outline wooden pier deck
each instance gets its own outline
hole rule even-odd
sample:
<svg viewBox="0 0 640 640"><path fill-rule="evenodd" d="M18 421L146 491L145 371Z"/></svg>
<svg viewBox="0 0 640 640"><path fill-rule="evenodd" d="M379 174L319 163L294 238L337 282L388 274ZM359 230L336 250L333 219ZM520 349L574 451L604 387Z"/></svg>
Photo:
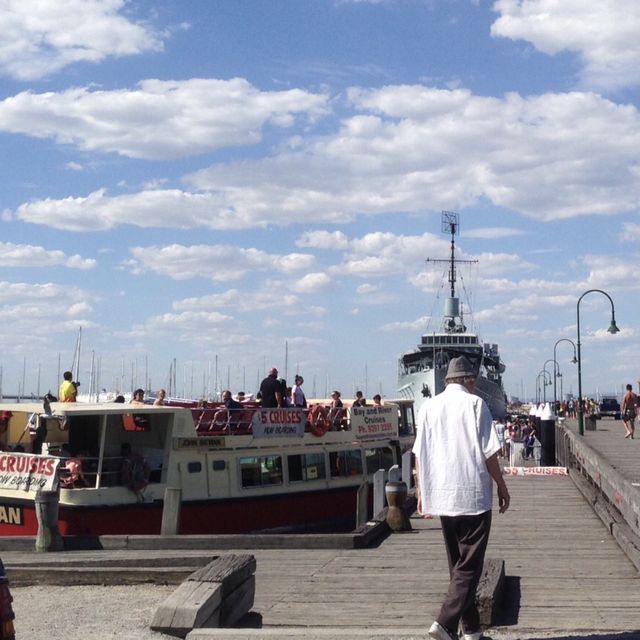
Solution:
<svg viewBox="0 0 640 640"><path fill-rule="evenodd" d="M583 438L586 443L597 451L599 455L622 474L631 483L640 483L640 427L638 423L634 440L624 438L625 430L622 420L616 420L609 418L604 418L596 421L596 431L585 430ZM563 424L574 433L578 433L577 420L568 420ZM635 421L640 424L640 419Z"/></svg>
<svg viewBox="0 0 640 640"><path fill-rule="evenodd" d="M494 514L492 534L487 556L505 559L507 582L507 599L499 628L512 634L569 631L621 631L640 630L640 581L638 572L620 549L568 477L519 477L508 479L513 504L507 515ZM256 551L258 586L254 610L261 612L264 627L300 626L352 628L393 628L423 634L437 614L448 580L447 564L438 521L413 518L414 533L393 534L376 549L334 552L292 551L288 552Z"/></svg>
<svg viewBox="0 0 640 640"><path fill-rule="evenodd" d="M504 516L494 512L492 532L487 557L504 559L507 579L507 595L498 623L488 634L496 640L582 637L591 640L640 640L640 575L568 476L525 476L506 479L513 499L510 510ZM377 547L368 549L252 549L257 561L254 611L262 626L258 629L202 630L189 635L195 640L214 638L351 638L423 639L438 610L448 582L447 564L438 520L412 517L413 532L392 534ZM629 482L640 482L640 440L625 440L621 422L600 420L597 431L585 433L585 440L622 473L629 473ZM18 630L21 618L27 617L34 587L14 588ZM114 558L129 558L132 566L141 555L163 558L188 552L151 551L110 551ZM102 607L93 616L117 615L122 601L109 598L109 587L103 587ZM79 594L72 601L63 593L66 587L48 588L47 598L59 598L65 608L86 606ZM146 597L149 621L154 609L149 586L131 587L131 599L139 592ZM123 637L134 640L166 637L140 628ZM38 624L47 625L46 621L30 620L25 637L38 638ZM10 576L12 563L25 554L9 551L2 556ZM74 552L72 556L90 558L107 552ZM161 590L157 593L158 605L167 593ZM68 554L60 554L61 563ZM234 553L229 548L220 553Z"/></svg>

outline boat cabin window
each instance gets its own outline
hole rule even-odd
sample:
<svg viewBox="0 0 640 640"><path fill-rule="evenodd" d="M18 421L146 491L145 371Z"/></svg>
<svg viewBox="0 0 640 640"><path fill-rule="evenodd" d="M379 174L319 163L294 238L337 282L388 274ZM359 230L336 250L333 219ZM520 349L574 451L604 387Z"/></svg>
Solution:
<svg viewBox="0 0 640 640"><path fill-rule="evenodd" d="M324 453L311 453L307 454L287 455L287 462L289 478L290 482L308 481L312 480L323 479L326 477L326 469Z"/></svg>
<svg viewBox="0 0 640 640"><path fill-rule="evenodd" d="M346 477L356 475L362 475L363 468L361 451L358 449L353 449L334 452L330 452L329 456L331 473L331 477Z"/></svg>
<svg viewBox="0 0 640 640"><path fill-rule="evenodd" d="M187 471L190 473L200 473L202 470L202 465L200 461L193 461L188 463L187 467Z"/></svg>
<svg viewBox="0 0 640 640"><path fill-rule="evenodd" d="M365 452L367 474L372 474L381 469L388 470L394 463L394 458L392 449L388 447L381 447L383 448L371 449L367 449Z"/></svg>
<svg viewBox="0 0 640 640"><path fill-rule="evenodd" d="M212 470L215 471L224 471L226 468L226 462L223 458L222 460L213 460L212 465Z"/></svg>
<svg viewBox="0 0 640 640"><path fill-rule="evenodd" d="M49 448L54 455L81 459L85 486L90 487L110 487L122 485L122 469L123 465L122 448L125 443L129 445L134 456L143 458L149 473L148 482L153 483L162 481L171 415L165 414L140 414L143 419L137 427L133 418L135 414L124 416L120 414L106 415L98 413L94 414L68 416L64 442L59 442L58 434L54 433ZM106 428L101 467L100 447L103 423ZM124 422L123 417L131 418L131 423L137 428L128 430ZM202 471L189 468L190 474Z"/></svg>
<svg viewBox="0 0 640 640"><path fill-rule="evenodd" d="M274 455L267 456L245 457L240 458L239 462L241 473L242 488L261 486L280 485L283 483L282 470L282 456Z"/></svg>
<svg viewBox="0 0 640 640"><path fill-rule="evenodd" d="M409 436L415 434L415 422L413 404L407 405L402 403L399 408L400 417L399 422L399 436Z"/></svg>

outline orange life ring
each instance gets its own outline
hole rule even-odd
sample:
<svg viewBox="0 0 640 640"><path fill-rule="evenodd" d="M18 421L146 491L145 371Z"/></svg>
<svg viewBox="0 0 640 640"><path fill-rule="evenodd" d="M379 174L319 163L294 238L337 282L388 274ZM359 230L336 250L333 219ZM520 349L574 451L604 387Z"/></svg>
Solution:
<svg viewBox="0 0 640 640"><path fill-rule="evenodd" d="M309 412L308 417L311 432L317 437L321 437L328 431L330 424L327 415L327 409L321 405L317 404L312 406Z"/></svg>

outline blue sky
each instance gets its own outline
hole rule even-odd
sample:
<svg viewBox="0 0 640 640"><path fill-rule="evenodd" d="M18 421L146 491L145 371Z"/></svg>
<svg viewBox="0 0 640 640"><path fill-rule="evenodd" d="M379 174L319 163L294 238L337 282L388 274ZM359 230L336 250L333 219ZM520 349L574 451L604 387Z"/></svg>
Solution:
<svg viewBox="0 0 640 640"><path fill-rule="evenodd" d="M215 386L216 363L218 386L253 391L267 367L304 374L308 394L323 395L327 387L395 395L398 355L416 346L422 333L439 329L443 300L442 269L425 264L425 258L446 258L449 238L441 232L441 210L460 213L459 258L479 260L460 282L467 323L486 341L499 344L506 366L505 391L518 396L535 394L536 378L561 338L576 340L576 302L587 289L604 289L614 300L620 334L609 336L610 302L600 294L589 294L580 305L584 391L614 392L639 379L637 318L640 167L639 64L640 5L634 0L219 0L67 0L63 3L6 0L0 13L0 140L2 147L0 266L0 337L3 392L56 390L59 358L63 370L71 365L79 326L83 332L80 381L88 384L91 353L100 365L100 386L121 390L140 385L167 386L170 363L176 358L178 390L196 396ZM564 391L578 391L571 344L563 342L556 348Z"/></svg>

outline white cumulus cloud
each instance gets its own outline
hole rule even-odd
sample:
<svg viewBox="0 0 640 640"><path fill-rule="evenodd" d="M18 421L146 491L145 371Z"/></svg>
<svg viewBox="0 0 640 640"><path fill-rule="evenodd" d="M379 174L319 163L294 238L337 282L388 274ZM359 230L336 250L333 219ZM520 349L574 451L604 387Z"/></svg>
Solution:
<svg viewBox="0 0 640 640"><path fill-rule="evenodd" d="M48 250L41 246L27 245L23 245L5 242L0 242L0 263L5 267L47 267L61 265L71 268L85 270L94 268L97 265L95 259L86 259L76 254L70 256L59 250Z"/></svg>
<svg viewBox="0 0 640 640"><path fill-rule="evenodd" d="M311 138L294 148L280 146L271 157L218 164L184 177L193 190L155 189L112 196L102 189L85 196L36 200L20 205L13 214L22 220L69 230L100 230L128 223L144 227L236 229L306 223L343 224L362 216L400 212L418 213L469 207L484 199L501 208L546 221L589 215L610 215L636 210L640 199L640 114L635 106L615 103L595 94L577 92L526 97L511 93L501 98L478 97L466 90L446 90L417 86L388 86L378 90L353 89L348 93L353 108L367 113L343 119L338 131ZM299 238L302 246L343 248L348 241L344 236L310 232ZM362 270L373 274L386 266L362 265Z"/></svg>
<svg viewBox="0 0 640 640"><path fill-rule="evenodd" d="M491 27L491 35L530 42L537 50L552 55L566 51L578 53L583 61L583 82L588 86L601 89L614 89L625 86L637 86L640 82L638 71L640 64L640 4L635 0L497 0L492 7L501 15Z"/></svg>
<svg viewBox="0 0 640 640"><path fill-rule="evenodd" d="M0 130L54 140L59 143L75 145L84 151L114 152L127 157L151 159L169 159L203 153L225 147L258 143L262 137L262 127L268 124L279 127L291 127L299 113L314 118L326 113L328 97L297 89L278 91L260 91L243 78L229 80L197 79L170 81L149 79L140 82L137 90L116 90L108 91L85 88L75 88L57 93L53 92L38 94L26 91L0 101Z"/></svg>
<svg viewBox="0 0 640 640"><path fill-rule="evenodd" d="M253 248L244 248L228 245L199 245L187 246L174 244L166 246L134 247L129 249L132 257L125 265L135 273L150 271L177 280L182 280L200 277L218 281L227 281L238 280L250 272L261 271L275 271L283 273L290 273L297 269L305 269L313 264L314 259L312 255L292 254L287 256L272 254Z"/></svg>
<svg viewBox="0 0 640 640"><path fill-rule="evenodd" d="M292 290L298 293L310 294L325 291L331 287L333 282L330 276L325 273L320 272L316 273L309 273L300 278L294 278L289 281L289 285Z"/></svg>
<svg viewBox="0 0 640 640"><path fill-rule="evenodd" d="M56 72L71 64L79 62L97 63L110 56L117 57L139 54L148 51L160 51L163 47L162 38L146 24L134 22L122 14L126 0L65 0L61 2L50 2L39 0L3 0L0 12L0 71L19 80L34 80Z"/></svg>

